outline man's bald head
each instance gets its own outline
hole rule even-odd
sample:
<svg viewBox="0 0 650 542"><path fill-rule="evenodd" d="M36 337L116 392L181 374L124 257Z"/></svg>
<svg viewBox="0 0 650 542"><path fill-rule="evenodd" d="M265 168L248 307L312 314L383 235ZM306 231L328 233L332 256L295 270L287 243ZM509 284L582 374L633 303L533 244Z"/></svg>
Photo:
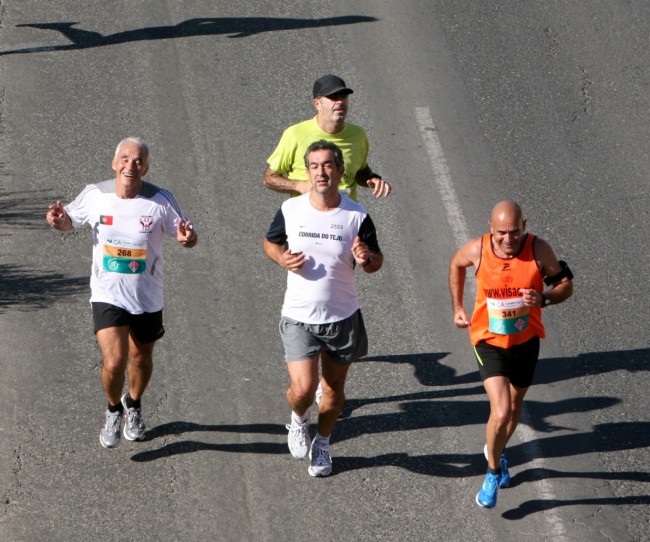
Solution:
<svg viewBox="0 0 650 542"><path fill-rule="evenodd" d="M519 252L523 244L526 221L523 217L523 213L520 206L515 202L511 200L502 200L495 205L492 211L489 223L491 233L494 247L500 257L515 257Z"/></svg>
<svg viewBox="0 0 650 542"><path fill-rule="evenodd" d="M521 207L515 202L511 200L502 200L493 207L490 220L490 224L500 221L506 220L510 222L518 222L523 220L523 213Z"/></svg>

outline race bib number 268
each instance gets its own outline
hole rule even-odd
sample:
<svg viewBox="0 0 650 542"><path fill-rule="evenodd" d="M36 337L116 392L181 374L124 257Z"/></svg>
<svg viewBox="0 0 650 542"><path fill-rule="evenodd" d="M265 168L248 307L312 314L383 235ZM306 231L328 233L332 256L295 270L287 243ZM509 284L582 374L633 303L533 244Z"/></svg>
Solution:
<svg viewBox="0 0 650 542"><path fill-rule="evenodd" d="M138 243L113 239L108 239L103 247L103 269L106 271L127 274L138 274L143 273L146 269L146 258L147 254L146 247L146 242Z"/></svg>

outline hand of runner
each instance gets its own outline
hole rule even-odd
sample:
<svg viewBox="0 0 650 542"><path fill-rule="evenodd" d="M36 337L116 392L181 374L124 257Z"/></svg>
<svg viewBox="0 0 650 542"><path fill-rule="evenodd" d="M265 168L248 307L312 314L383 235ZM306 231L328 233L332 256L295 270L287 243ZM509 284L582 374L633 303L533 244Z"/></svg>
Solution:
<svg viewBox="0 0 650 542"><path fill-rule="evenodd" d="M191 221L185 221L179 218L178 224L177 235L177 239L183 246L190 247L194 246L197 240L197 236L193 228Z"/></svg>
<svg viewBox="0 0 650 542"><path fill-rule="evenodd" d="M367 183L368 187L373 190L373 195L377 198L384 198L388 196L392 191L392 187L388 182L383 179L377 178L376 177L368 180Z"/></svg>
<svg viewBox="0 0 650 542"><path fill-rule="evenodd" d="M370 257L370 252L367 245L361 241L360 237L356 236L353 242L352 249L352 253L356 263L362 266L368 264Z"/></svg>
<svg viewBox="0 0 650 542"><path fill-rule="evenodd" d="M290 271L298 271L304 264L305 260L305 256L303 252L292 253L290 249L283 252L282 257L283 262L286 269Z"/></svg>
<svg viewBox="0 0 650 542"><path fill-rule="evenodd" d="M533 289L523 289L523 288L519 290L523 298L525 305L531 307L541 307L543 304L543 297L541 293Z"/></svg>
<svg viewBox="0 0 650 542"><path fill-rule="evenodd" d="M454 325L459 328L465 328L469 327L469 320L465 311L463 307L455 311L454 316Z"/></svg>
<svg viewBox="0 0 650 542"><path fill-rule="evenodd" d="M62 202L59 199L55 204L51 204L47 213L46 218L50 226L55 229L59 229L63 227L65 223L66 215Z"/></svg>

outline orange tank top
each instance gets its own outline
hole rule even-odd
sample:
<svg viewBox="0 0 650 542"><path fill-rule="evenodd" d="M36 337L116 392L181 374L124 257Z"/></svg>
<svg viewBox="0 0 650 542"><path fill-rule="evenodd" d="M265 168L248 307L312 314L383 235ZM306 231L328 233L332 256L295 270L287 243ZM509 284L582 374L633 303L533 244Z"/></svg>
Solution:
<svg viewBox="0 0 650 542"><path fill-rule="evenodd" d="M520 252L515 258L502 258L496 255L492 246L491 234L485 234L481 242L481 256L476 273L477 285L476 301L470 324L470 342L475 345L482 341L498 347L505 348L521 344L536 336L544 339L545 331L542 321L540 308L525 306L519 288L531 288L543 292L543 276L538 268L533 248L535 236L528 233Z"/></svg>

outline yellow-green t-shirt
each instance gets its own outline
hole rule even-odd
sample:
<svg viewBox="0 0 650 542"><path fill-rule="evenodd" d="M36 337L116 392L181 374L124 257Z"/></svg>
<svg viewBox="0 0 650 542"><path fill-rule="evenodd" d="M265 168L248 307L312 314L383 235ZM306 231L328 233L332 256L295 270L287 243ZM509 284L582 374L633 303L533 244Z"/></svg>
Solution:
<svg viewBox="0 0 650 542"><path fill-rule="evenodd" d="M357 186L355 180L357 172L367 167L367 159L369 148L367 135L363 128L346 122L344 129L334 135L321 130L315 117L291 126L284 131L279 143L267 162L271 170L282 175L286 175L289 180L308 182L308 176L304 161L304 155L310 144L321 139L332 142L341 148L344 162L344 174L339 183L339 189L347 194L353 199L357 200Z"/></svg>

